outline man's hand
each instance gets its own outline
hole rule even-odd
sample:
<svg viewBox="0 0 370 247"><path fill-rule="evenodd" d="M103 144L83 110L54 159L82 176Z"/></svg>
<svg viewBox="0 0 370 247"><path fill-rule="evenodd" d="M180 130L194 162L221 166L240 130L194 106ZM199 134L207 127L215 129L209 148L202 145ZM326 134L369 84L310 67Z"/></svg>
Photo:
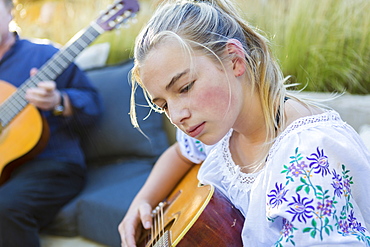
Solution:
<svg viewBox="0 0 370 247"><path fill-rule="evenodd" d="M56 88L56 83L53 81L44 81L38 83L37 87L27 89L25 97L30 103L34 105L38 108L42 110L51 110L60 103L61 99L61 94ZM33 68L30 72L31 76L36 74L37 73L37 69Z"/></svg>

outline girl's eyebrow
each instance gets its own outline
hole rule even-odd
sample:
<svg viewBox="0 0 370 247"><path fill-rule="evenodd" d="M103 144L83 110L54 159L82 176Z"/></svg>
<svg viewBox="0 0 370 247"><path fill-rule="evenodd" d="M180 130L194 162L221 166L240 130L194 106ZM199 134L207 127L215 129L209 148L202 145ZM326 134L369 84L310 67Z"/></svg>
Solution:
<svg viewBox="0 0 370 247"><path fill-rule="evenodd" d="M174 85L180 78L189 73L190 69L187 69L183 71L184 72L179 73L172 78L168 85L167 84L165 88L167 92L170 88L174 86ZM159 100L159 98L156 98L152 99L152 102L154 103Z"/></svg>
<svg viewBox="0 0 370 247"><path fill-rule="evenodd" d="M167 92L181 77L187 74L187 73L191 70L187 69L186 70L174 76L167 86L166 87Z"/></svg>

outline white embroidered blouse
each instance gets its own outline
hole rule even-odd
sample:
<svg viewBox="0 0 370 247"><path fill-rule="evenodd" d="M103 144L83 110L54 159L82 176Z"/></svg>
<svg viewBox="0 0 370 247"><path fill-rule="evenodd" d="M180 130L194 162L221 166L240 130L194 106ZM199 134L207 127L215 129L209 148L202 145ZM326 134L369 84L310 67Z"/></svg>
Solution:
<svg viewBox="0 0 370 247"><path fill-rule="evenodd" d="M280 134L270 150L265 167L256 174L244 174L233 161L229 149L229 140L232 134L232 130L219 142L212 146L207 146L178 130L177 137L183 155L195 163L203 162L198 174L198 179L205 184L212 184L227 197L241 211L245 218L242 236L244 246L300 246L370 246L370 235L368 230L370 226L370 154L353 128L341 120L339 114L334 111L328 111L323 114L302 118L295 121Z"/></svg>

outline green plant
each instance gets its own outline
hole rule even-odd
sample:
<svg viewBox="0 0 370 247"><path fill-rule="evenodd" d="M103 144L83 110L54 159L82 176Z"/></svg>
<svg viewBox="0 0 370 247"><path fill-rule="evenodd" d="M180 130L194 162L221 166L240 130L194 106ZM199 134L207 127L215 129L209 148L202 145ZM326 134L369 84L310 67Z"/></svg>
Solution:
<svg viewBox="0 0 370 247"><path fill-rule="evenodd" d="M268 33L272 40L272 48L280 62L285 75L292 75L292 81L300 83L300 88L311 91L334 91L361 94L370 92L370 71L368 67L370 60L370 8L370 1L364 0L347 1L343 0L283 0L271 0L259 1L245 0L241 7L252 24Z"/></svg>
<svg viewBox="0 0 370 247"><path fill-rule="evenodd" d="M370 92L370 71L368 67L370 63L370 14L370 0L365 0L238 0L239 7L245 14L246 19L257 28L263 30L272 41L271 46L282 67L284 74L291 77L291 82L300 84L299 88L311 91L334 91L341 92L345 91L355 94L364 94ZM23 36L30 37L47 38L63 44L82 28L89 24L112 0L23 0L21 4L17 6L17 21L23 32ZM94 43L111 42L111 48L108 60L108 65L118 63L132 56L133 43L143 24L147 21L153 10L150 0L140 0L141 8L135 24L131 23L130 27L105 33L98 38ZM49 7L49 15L45 14Z"/></svg>

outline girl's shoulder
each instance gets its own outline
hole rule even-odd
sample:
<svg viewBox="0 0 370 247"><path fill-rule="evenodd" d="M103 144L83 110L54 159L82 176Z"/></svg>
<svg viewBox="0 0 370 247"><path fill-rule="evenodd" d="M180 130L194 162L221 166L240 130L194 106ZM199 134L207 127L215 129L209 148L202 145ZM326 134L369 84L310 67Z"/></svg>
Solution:
<svg viewBox="0 0 370 247"><path fill-rule="evenodd" d="M288 126L295 121L301 118L317 115L324 113L325 111L324 109L314 106L303 103L303 102L292 99L288 99L285 103L285 107L284 111L286 118L285 124L286 128Z"/></svg>
<svg viewBox="0 0 370 247"><path fill-rule="evenodd" d="M279 150L284 147L299 145L320 145L330 143L335 146L333 142L355 142L360 138L354 129L341 119L340 114L333 110L324 110L322 113L300 117L291 122L276 138L269 152L268 158L270 158Z"/></svg>

